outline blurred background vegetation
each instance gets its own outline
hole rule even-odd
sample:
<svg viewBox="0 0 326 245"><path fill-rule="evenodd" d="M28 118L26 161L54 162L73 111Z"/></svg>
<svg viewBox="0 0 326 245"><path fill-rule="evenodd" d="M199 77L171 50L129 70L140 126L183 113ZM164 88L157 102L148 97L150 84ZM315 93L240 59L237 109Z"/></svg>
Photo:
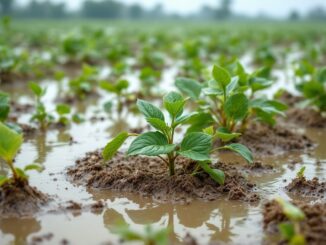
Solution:
<svg viewBox="0 0 326 245"><path fill-rule="evenodd" d="M280 17L273 17L265 13L259 13L255 16L249 15L245 12L241 13L233 11L234 0L216 0L216 7L209 5L204 1L201 7L195 12L184 14L180 14L179 12L173 13L165 11L164 4L158 3L150 8L145 8L141 1L127 4L125 1L111 0L73 0L78 2L78 9L72 10L66 7L68 2L43 0L0 0L0 16L8 15L17 19L22 18L41 19L39 18L58 19L76 19L80 18L115 19L148 20L146 19L169 20L258 20L280 20ZM312 3L310 7L306 9L305 13L300 12L295 9L290 9L287 16L281 18L282 20L299 21L326 21L326 11L323 6L315 5L309 0L305 0ZM165 4L173 4L173 1L166 1Z"/></svg>

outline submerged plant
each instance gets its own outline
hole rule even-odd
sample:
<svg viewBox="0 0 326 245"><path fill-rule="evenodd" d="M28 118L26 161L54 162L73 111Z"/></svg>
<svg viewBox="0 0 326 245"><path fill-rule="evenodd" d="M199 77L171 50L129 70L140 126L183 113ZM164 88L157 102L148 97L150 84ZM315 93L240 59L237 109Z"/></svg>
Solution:
<svg viewBox="0 0 326 245"><path fill-rule="evenodd" d="M305 238L301 232L300 226L300 222L305 219L305 215L301 209L287 201L280 198L275 199L277 202L281 207L284 214L288 219L290 221L279 224L279 229L284 239L292 245L305 245L306 243Z"/></svg>
<svg viewBox="0 0 326 245"><path fill-rule="evenodd" d="M131 229L127 224L123 224L118 226L114 229L114 233L116 233L123 241L132 242L140 242L145 245L164 245L168 244L168 239L169 229L167 228L156 230L150 225L146 225L144 228L143 232L139 232Z"/></svg>
<svg viewBox="0 0 326 245"><path fill-rule="evenodd" d="M180 143L175 142L175 135L176 129L186 122L196 113L184 114L184 106L187 100L182 97L179 93L171 92L164 96L163 101L164 106L171 118L168 123L162 111L157 107L150 103L143 100L137 100L137 106L141 113L145 116L146 120L156 131L148 132L139 135L126 132L122 132L106 145L103 151L103 157L106 161L112 158L121 146L129 136L138 136L131 144L127 152L128 156L136 155L157 156L168 166L170 175L171 176L175 174L175 167L176 159L181 156L196 161L195 175L201 169L208 173L214 180L221 184L224 184L224 172L210 167L211 160L210 153L217 150L231 150L241 155L247 162L252 162L251 152L243 145L239 144L232 144L213 149L212 139L215 135L208 129L204 132L192 132L184 135Z"/></svg>
<svg viewBox="0 0 326 245"><path fill-rule="evenodd" d="M23 169L14 166L14 159L23 142L23 138L21 134L17 133L0 122L0 158L3 159L7 166L10 168L12 175L11 177L3 176L0 175L0 186L6 183L14 183L25 182L28 180L28 176L25 172L32 170L39 170L43 169L39 165L33 164L28 165Z"/></svg>

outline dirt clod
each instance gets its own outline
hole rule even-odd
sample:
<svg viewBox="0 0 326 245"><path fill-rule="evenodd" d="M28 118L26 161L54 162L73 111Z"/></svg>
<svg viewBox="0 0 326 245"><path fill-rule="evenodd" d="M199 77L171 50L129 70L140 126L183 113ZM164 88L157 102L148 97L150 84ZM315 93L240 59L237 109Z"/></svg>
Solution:
<svg viewBox="0 0 326 245"><path fill-rule="evenodd" d="M323 199L326 197L326 182L320 182L318 178L313 178L312 180L308 180L304 177L300 178L297 178L293 179L291 183L290 183L285 187L288 192L306 197L313 197Z"/></svg>
<svg viewBox="0 0 326 245"><path fill-rule="evenodd" d="M12 217L31 216L38 211L39 211L40 207L48 203L49 197L36 189L36 188L28 185L27 182L18 182L14 184L4 184L0 189L0 215L3 217Z"/></svg>

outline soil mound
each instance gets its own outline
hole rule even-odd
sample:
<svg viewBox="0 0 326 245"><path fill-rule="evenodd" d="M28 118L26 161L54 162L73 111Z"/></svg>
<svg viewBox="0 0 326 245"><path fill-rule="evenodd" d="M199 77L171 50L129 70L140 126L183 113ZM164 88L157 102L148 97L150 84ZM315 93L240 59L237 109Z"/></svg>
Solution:
<svg viewBox="0 0 326 245"><path fill-rule="evenodd" d="M305 237L308 244L326 244L326 203L307 204L301 203L295 203L305 214L306 218L300 224L301 231ZM283 214L282 210L278 203L274 201L266 203L265 205L263 214L264 218L264 229L270 233L274 233L278 231L277 225L282 222L288 220Z"/></svg>
<svg viewBox="0 0 326 245"><path fill-rule="evenodd" d="M73 182L93 188L116 190L116 191L137 193L143 196L151 197L155 200L162 202L170 202L187 203L194 199L208 200L214 200L221 197L226 196L231 200L242 200L248 202L254 202L259 200L259 196L255 192L255 185L248 182L239 172L235 167L219 163L215 167L224 171L226 176L225 184L221 186L215 182L205 173L201 173L195 176L191 175L195 165L192 161L180 158L177 162L176 174L170 178L167 167L160 159L145 157L126 157L120 153L111 161L104 165L100 151L94 151L86 154L84 158L77 160L76 165L68 170L68 174Z"/></svg>
<svg viewBox="0 0 326 245"><path fill-rule="evenodd" d="M39 211L40 207L48 203L49 197L36 189L36 188L30 186L25 182L19 182L21 183L9 184L4 184L0 189L0 215L3 217L14 217L31 216L38 211Z"/></svg>
<svg viewBox="0 0 326 245"><path fill-rule="evenodd" d="M313 146L312 142L309 138L304 135L296 134L289 130L279 125L274 126L274 127L259 123L253 123L247 130L240 138L239 142L245 145L252 151L254 155L278 155L286 153L290 151L304 150L309 148Z"/></svg>
<svg viewBox="0 0 326 245"><path fill-rule="evenodd" d="M326 182L319 182L319 179L315 177L311 180L308 180L304 177L300 178L296 178L292 180L292 182L287 185L286 188L287 191L294 194L299 195L306 197L313 197L323 199L325 198L326 190Z"/></svg>

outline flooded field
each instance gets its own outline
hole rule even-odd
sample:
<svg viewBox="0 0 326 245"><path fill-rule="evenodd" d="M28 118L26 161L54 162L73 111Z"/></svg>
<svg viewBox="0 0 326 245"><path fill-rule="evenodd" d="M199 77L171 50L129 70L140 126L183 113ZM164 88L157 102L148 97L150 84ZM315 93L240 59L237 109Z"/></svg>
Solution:
<svg viewBox="0 0 326 245"><path fill-rule="evenodd" d="M220 162L234 168L253 187L246 194L256 193L257 201L231 200L229 190L214 200L202 200L192 197L185 202L160 201L148 194L141 195L129 191L106 188L93 188L85 183L76 183L67 171L76 165L77 160L85 157L86 153L101 149L121 131L147 131L146 120L137 113L134 108L124 103L121 112L116 112L114 103L112 113L104 112L103 105L109 101L116 103L116 94L110 94L95 85L95 93L69 102L73 112L83 116L84 123L71 123L67 126L50 125L45 131L40 129L37 122L31 123L30 118L35 109L35 100L27 81L36 81L43 88L47 89L42 101L49 113L54 113L58 103L63 101L70 89L69 81L81 71L82 64L88 61L85 59L72 68L55 64L53 70L63 72L64 76L60 80L48 75L40 79L20 78L14 81L0 83L0 90L10 95L12 103L9 120L23 124L28 124L36 129L30 134L26 134L21 148L15 159L15 166L22 168L27 164L34 163L40 164L44 169L39 173L35 171L29 173L29 184L50 197L49 203L30 217L0 217L0 244L76 244L80 245L97 244L117 244L122 240L115 231L117 224L124 222L137 231L142 231L146 225L150 224L157 229L168 227L170 244L194 244L188 241L194 239L200 244L277 244L280 240L279 235L266 232L263 223L264 204L277 197L297 202L314 203L325 203L326 194L323 188L317 196L309 196L289 192L285 187L296 177L299 170L304 166L304 175L307 180L317 177L321 183L326 181L326 125L319 127L312 127L296 123L291 119L276 116L279 137L283 140L273 137L254 142L250 135L244 134L240 142L248 147L253 153L254 163L248 166L239 155L224 151L211 155L213 164ZM166 68L158 68L162 73L150 93L140 95L161 107L162 96L172 90L177 91L174 81L180 74L203 81L216 62L210 55L201 55L207 67L197 74L202 77L195 77L190 71L186 74L181 60L182 54L189 58L192 54L173 52L169 56L177 55L179 59L166 61ZM115 83L121 76L131 84L127 89L133 106L144 85L139 78L140 70L131 68L138 60L133 57L126 58L120 53L130 70L117 75L113 75L112 64L107 65L97 64L93 66L98 68L96 82L105 80ZM271 77L273 84L259 94L271 98L281 87L296 95L300 95L292 82L296 77L291 66L302 57L294 44L294 51L288 53L287 67L282 67L278 58L276 64L280 66L272 69ZM247 71L254 72L257 68L254 59L254 52L249 53L242 49L240 61ZM10 169L3 161L0 167L0 175L10 175ZM185 129L181 128L176 134L175 139L182 139ZM126 152L129 138L119 151ZM185 111L196 109L196 100ZM202 51L208 53L209 45L202 47ZM161 51L165 49L165 44L157 44ZM258 128L251 129L253 134L262 129ZM286 137L293 137L292 141L287 144ZM298 141L306 147L297 146ZM269 148L260 150L266 144ZM323 65L325 57L321 57ZM69 60L70 55L64 55ZM282 152L277 147L284 148ZM313 244L323 244L319 241ZM150 61L146 66L151 67ZM217 57L220 50L216 50ZM191 69L196 69L194 64ZM40 52L37 47L36 53Z"/></svg>

